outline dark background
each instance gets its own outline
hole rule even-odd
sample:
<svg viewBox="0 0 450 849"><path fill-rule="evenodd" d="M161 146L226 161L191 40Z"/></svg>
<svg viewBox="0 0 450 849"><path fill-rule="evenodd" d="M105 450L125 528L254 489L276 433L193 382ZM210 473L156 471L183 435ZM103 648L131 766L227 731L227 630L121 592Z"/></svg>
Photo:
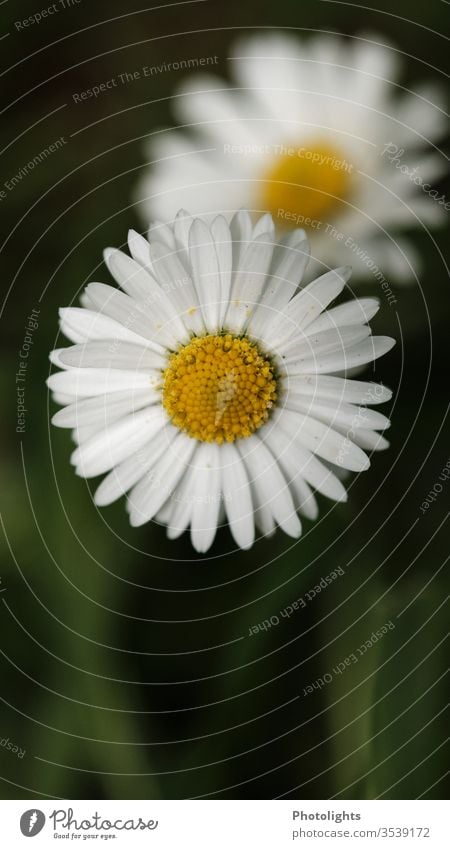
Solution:
<svg viewBox="0 0 450 849"><path fill-rule="evenodd" d="M63 135L68 143L29 175L0 204L2 227L2 280L6 295L2 316L2 514L5 531L0 578L0 778L3 797L129 798L244 797L437 798L445 793L443 656L446 487L424 515L419 508L447 463L444 420L447 403L448 336L446 271L436 245L424 229L413 234L425 264L418 285L396 287L397 309L384 305L374 329L397 337L398 345L377 367L378 377L395 389L389 450L376 457L369 473L352 482L349 503L335 507L320 498L321 516L295 545L280 532L246 552L233 552L227 529L220 532L208 556L196 556L186 535L172 544L154 522L137 530L129 528L122 501L98 513L83 480L76 478L69 463L70 434L48 427L54 407L45 388L49 350L55 346L58 307L72 303L88 280L109 278L101 263L103 246L124 244L128 227L143 228L132 202L133 187L144 163L143 141L147 133L171 122L170 98L182 75L172 71L110 91L97 99L74 105L72 94L139 67L217 53L218 71L226 76L230 43L243 28L294 27L304 39L313 31L378 32L404 51L403 85L443 78L448 48L442 36L449 7L441 2L378 2L378 12L358 5L299 0L188 3L158 10L142 2L82 2L20 32L13 23L40 10L46 3L11 1L0 6L2 73L1 182L7 180L44 148ZM16 433L16 374L27 316L33 308L41 310L26 380L26 433ZM346 573L293 616L250 638L248 628L278 613L340 565ZM389 619L396 626L356 664L305 698L302 690L346 658ZM22 758L6 747L9 740L24 751ZM438 231L436 241L444 251L445 235Z"/></svg>

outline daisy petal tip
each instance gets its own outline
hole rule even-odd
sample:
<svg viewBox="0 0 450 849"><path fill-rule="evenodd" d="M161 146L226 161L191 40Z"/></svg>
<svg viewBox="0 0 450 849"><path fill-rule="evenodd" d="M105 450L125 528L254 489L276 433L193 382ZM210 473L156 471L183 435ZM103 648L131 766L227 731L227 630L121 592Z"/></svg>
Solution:
<svg viewBox="0 0 450 849"><path fill-rule="evenodd" d="M199 541L195 541L195 540L191 538L191 542L193 547L198 554L206 554L210 547L210 543L203 543Z"/></svg>
<svg viewBox="0 0 450 849"><path fill-rule="evenodd" d="M193 547L198 553L203 554L207 553L213 544L217 530L216 526L203 529L196 529L191 527L191 542Z"/></svg>
<svg viewBox="0 0 450 849"><path fill-rule="evenodd" d="M396 344L396 340L394 338L386 336L372 336L373 344L376 346L375 351L376 351L375 355L374 360L384 356L391 351Z"/></svg>
<svg viewBox="0 0 450 849"><path fill-rule="evenodd" d="M79 463L80 459L80 453L79 449L75 449L70 456L69 460L72 465L76 465Z"/></svg>
<svg viewBox="0 0 450 849"><path fill-rule="evenodd" d="M87 480L98 476L103 473L103 469L94 468L90 466L82 459L78 459L78 452L80 448L79 446L73 454L72 457L77 456L76 462L71 458L70 462L75 467L74 471L77 476ZM72 433L75 442L77 443L76 429Z"/></svg>
<svg viewBox="0 0 450 849"><path fill-rule="evenodd" d="M235 542L238 547L243 550L250 550L254 546L255 542L255 532L254 527L249 531L245 531L241 532L237 529L232 529L232 535Z"/></svg>
<svg viewBox="0 0 450 849"><path fill-rule="evenodd" d="M275 224L273 219L273 215L268 211L260 216L257 222L255 229L260 234L264 233L273 232L275 228Z"/></svg>
<svg viewBox="0 0 450 849"><path fill-rule="evenodd" d="M93 498L94 504L98 507L105 507L110 505L116 499L110 497L107 493L103 491L101 484L95 493Z"/></svg>
<svg viewBox="0 0 450 849"><path fill-rule="evenodd" d="M371 465L370 460L366 453L363 450L353 443L349 452L344 449L344 456L332 462L342 469L356 473L367 471Z"/></svg>
<svg viewBox="0 0 450 849"><path fill-rule="evenodd" d="M51 419L51 424L57 427L64 427L64 424L61 423L62 414L64 413L64 410L59 410L55 413L54 413Z"/></svg>
<svg viewBox="0 0 450 849"><path fill-rule="evenodd" d="M301 537L302 533L302 525L297 516L291 524L287 532L290 537L297 539Z"/></svg>
<svg viewBox="0 0 450 849"><path fill-rule="evenodd" d="M304 512L304 516L313 522L317 520L319 515L319 509L317 503L316 504L308 509L308 513Z"/></svg>
<svg viewBox="0 0 450 849"><path fill-rule="evenodd" d="M209 235L210 231L208 225L204 219L198 216L193 219L192 224L189 233L189 237L190 241L197 236L197 238L201 238L202 236Z"/></svg>
<svg viewBox="0 0 450 849"><path fill-rule="evenodd" d="M141 526L146 523L147 519L142 516L134 511L130 507L129 512L129 518L130 526L136 528Z"/></svg>
<svg viewBox="0 0 450 849"><path fill-rule="evenodd" d="M336 269L336 271L346 282L351 278L353 271L353 267L350 265L346 265Z"/></svg>
<svg viewBox="0 0 450 849"><path fill-rule="evenodd" d="M167 540L168 538L171 542L172 541L180 537L184 531L174 527L170 526L168 526L166 532Z"/></svg>
<svg viewBox="0 0 450 849"><path fill-rule="evenodd" d="M387 348L386 352L390 351L396 344L397 340L391 337L382 337L385 341Z"/></svg>
<svg viewBox="0 0 450 849"><path fill-rule="evenodd" d="M311 240L309 235L307 231L302 228L295 231L297 237L296 241L298 250L303 252L309 259L311 251Z"/></svg>
<svg viewBox="0 0 450 849"><path fill-rule="evenodd" d="M103 257L105 262L108 267L111 260L117 252L117 249L116 249L112 247L108 247L103 250Z"/></svg>

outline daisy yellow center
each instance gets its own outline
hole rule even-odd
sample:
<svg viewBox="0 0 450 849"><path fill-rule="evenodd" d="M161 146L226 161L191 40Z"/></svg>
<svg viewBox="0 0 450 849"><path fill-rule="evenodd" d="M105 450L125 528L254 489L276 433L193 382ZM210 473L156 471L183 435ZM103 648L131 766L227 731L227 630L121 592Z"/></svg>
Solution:
<svg viewBox="0 0 450 849"><path fill-rule="evenodd" d="M301 216L301 222L307 226L317 227L317 221L326 221L336 213L342 200L348 196L351 186L353 166L343 158L337 149L319 140L303 147L284 148L282 154L276 157L264 178L262 205L281 221L287 214Z"/></svg>
<svg viewBox="0 0 450 849"><path fill-rule="evenodd" d="M259 350L256 345L245 338L227 334L195 337L177 352L172 354L163 376L163 404L173 423L191 437L206 442L232 442L237 439L249 436L266 422L277 395L277 383L271 363Z"/></svg>

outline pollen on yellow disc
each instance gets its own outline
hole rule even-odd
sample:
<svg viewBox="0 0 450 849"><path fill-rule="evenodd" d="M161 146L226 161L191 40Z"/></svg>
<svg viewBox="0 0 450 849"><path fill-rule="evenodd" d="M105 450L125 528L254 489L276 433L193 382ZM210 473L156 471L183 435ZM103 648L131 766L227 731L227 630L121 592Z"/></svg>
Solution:
<svg viewBox="0 0 450 849"><path fill-rule="evenodd" d="M308 226L318 226L316 222L328 222L339 208L340 202L348 196L351 188L353 165L343 158L337 149L319 140L300 147L279 147L281 153L274 156L272 164L264 177L262 192L262 207L270 211L281 224L286 216L292 215L301 216L301 220Z"/></svg>
<svg viewBox="0 0 450 849"><path fill-rule="evenodd" d="M177 352L172 354L163 376L162 402L173 423L191 437L201 441L223 443L249 436L266 422L277 396L277 384L272 364L249 339L225 334L195 337Z"/></svg>

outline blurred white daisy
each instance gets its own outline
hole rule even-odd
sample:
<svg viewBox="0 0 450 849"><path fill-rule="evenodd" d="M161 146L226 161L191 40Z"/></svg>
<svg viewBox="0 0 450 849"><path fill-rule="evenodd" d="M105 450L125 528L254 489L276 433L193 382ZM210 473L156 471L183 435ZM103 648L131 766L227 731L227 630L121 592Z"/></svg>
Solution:
<svg viewBox="0 0 450 849"><path fill-rule="evenodd" d="M80 476L89 478L108 473L95 492L96 505L107 505L126 493L130 523L136 527L154 518L167 525L169 537L175 538L190 526L193 546L202 553L210 547L219 524L227 521L237 545L247 549L255 540L255 524L261 535L270 535L277 525L294 538L302 533L298 512L313 520L319 513L313 489L338 502L346 499L345 488L328 464L358 472L370 466L366 452L388 445L378 431L389 426L386 417L366 406L389 400L392 392L377 383L350 380L336 374L373 361L391 348L393 339L371 336L367 323L379 307L376 299L353 300L328 309L332 301L343 291L350 274L349 268L334 269L298 291L308 257L308 244L304 231L296 229L276 244L272 216L264 215L254 226L247 211L239 211L229 225L221 215L209 224L180 211L173 226L151 226L148 240L130 230L129 247L132 258L119 250L107 249L104 260L120 289L96 282L88 285L82 297L82 307L61 309L61 331L75 344L52 352L50 360L62 369L47 380L56 401L64 406L52 417L55 425L72 429L78 446L70 458Z"/></svg>
<svg viewBox="0 0 450 849"><path fill-rule="evenodd" d="M380 37L359 36L351 40L324 34L304 42L291 35L280 33L246 37L236 44L230 59L231 85L212 74L189 75L172 100L175 116L184 128L154 133L146 149L149 165L137 187L136 200L145 221L155 217L170 222L181 206L196 214L227 214L243 206L259 214L269 211L280 228L307 227L311 239L312 255L323 267L351 263L358 275L375 275L379 269L393 277L411 280L420 263L410 241L397 235L402 228L439 225L445 221L445 198L432 188L432 181L445 171L445 160L434 143L445 132L446 118L438 88L429 84L410 91L398 86L400 51L380 42Z"/></svg>

